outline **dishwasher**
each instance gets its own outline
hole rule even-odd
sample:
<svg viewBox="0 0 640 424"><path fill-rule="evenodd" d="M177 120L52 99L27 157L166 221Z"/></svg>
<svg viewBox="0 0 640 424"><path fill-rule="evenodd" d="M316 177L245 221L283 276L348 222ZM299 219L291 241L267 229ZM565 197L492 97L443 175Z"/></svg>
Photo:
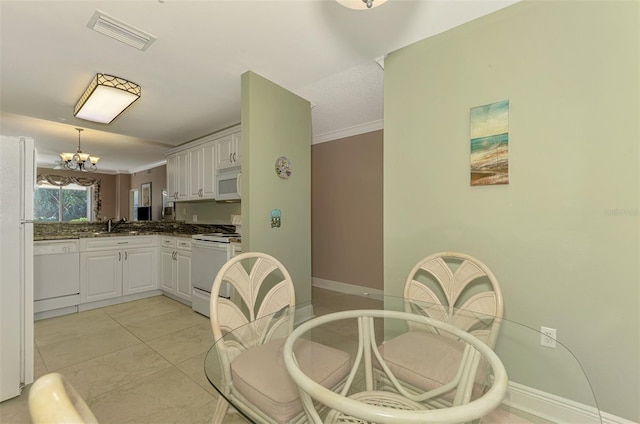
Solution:
<svg viewBox="0 0 640 424"><path fill-rule="evenodd" d="M192 310L208 317L210 316L210 301L211 289L213 282L221 267L233 256L237 253L240 248L238 243L230 243L231 238L238 240L240 236L236 233L211 233L207 234L198 234L192 236L191 280L193 289L192 292ZM232 289L228 283L223 283L219 295L228 298L232 298Z"/></svg>
<svg viewBox="0 0 640 424"><path fill-rule="evenodd" d="M34 242L34 320L42 319L77 312L80 301L79 264L78 240L52 240Z"/></svg>

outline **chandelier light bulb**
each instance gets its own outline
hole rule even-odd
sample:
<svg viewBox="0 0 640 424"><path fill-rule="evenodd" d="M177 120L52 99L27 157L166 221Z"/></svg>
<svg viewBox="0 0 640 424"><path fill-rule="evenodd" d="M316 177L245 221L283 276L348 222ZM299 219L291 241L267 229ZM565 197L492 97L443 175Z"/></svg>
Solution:
<svg viewBox="0 0 640 424"><path fill-rule="evenodd" d="M361 10L365 10L377 7L386 2L388 0L335 0L340 4L345 7L352 9Z"/></svg>

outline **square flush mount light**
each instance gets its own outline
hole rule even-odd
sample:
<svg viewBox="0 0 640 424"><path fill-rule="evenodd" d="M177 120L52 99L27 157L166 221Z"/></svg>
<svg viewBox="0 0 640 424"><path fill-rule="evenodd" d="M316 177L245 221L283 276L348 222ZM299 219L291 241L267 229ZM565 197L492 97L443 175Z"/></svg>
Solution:
<svg viewBox="0 0 640 424"><path fill-rule="evenodd" d="M81 119L100 123L109 124L126 109L141 96L141 89L139 85L121 78L115 76L98 73L93 79L77 103L74 109L74 116Z"/></svg>

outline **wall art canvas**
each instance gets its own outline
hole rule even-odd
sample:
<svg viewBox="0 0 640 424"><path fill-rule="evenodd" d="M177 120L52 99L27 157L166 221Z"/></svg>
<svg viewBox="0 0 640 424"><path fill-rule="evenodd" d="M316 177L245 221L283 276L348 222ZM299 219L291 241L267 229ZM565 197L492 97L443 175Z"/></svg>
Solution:
<svg viewBox="0 0 640 424"><path fill-rule="evenodd" d="M471 108L470 113L470 186L493 185L503 185L509 183L509 133L508 129L509 119L509 100Z"/></svg>
<svg viewBox="0 0 640 424"><path fill-rule="evenodd" d="M149 182L150 183L145 183L141 185L141 199L140 206L145 207L150 207L151 205L151 183Z"/></svg>

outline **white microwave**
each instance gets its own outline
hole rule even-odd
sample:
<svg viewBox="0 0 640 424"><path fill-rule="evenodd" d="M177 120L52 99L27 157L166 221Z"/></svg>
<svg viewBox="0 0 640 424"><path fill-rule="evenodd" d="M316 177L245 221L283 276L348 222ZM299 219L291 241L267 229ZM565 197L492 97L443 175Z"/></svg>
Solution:
<svg viewBox="0 0 640 424"><path fill-rule="evenodd" d="M222 172L217 173L215 178L217 191L216 200L227 201L239 201L241 198L241 171L236 169L237 170L222 170Z"/></svg>

